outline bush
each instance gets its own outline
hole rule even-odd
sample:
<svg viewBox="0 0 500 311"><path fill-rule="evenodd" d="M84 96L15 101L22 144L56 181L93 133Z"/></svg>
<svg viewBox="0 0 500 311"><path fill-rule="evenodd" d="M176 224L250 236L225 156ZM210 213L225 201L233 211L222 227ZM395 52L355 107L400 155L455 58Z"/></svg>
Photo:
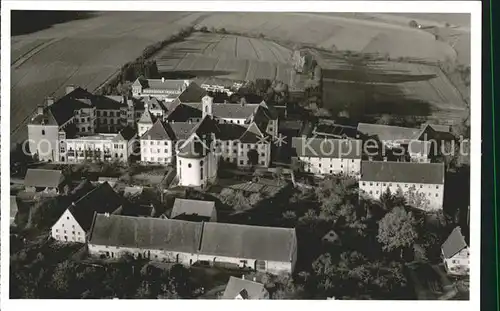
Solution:
<svg viewBox="0 0 500 311"><path fill-rule="evenodd" d="M417 28L418 27L418 23L414 20L412 20L409 22L409 26L413 28Z"/></svg>
<svg viewBox="0 0 500 311"><path fill-rule="evenodd" d="M200 32L204 33L208 33L209 32L207 27L206 26L202 26L200 29Z"/></svg>

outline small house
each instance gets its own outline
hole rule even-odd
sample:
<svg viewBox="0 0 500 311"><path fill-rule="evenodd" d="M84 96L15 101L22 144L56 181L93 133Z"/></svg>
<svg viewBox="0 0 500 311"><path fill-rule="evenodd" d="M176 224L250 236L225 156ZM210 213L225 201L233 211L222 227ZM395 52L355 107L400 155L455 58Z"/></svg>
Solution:
<svg viewBox="0 0 500 311"><path fill-rule="evenodd" d="M32 169L28 169L25 178L24 182L25 188L27 192L41 192L54 194L58 194L61 192L64 185L64 176L61 170Z"/></svg>
<svg viewBox="0 0 500 311"><path fill-rule="evenodd" d="M231 276L224 292L222 299L234 299L238 300L255 299L269 299L269 292L265 288L263 284L255 281L246 280L243 275L241 279L236 277Z"/></svg>
<svg viewBox="0 0 500 311"><path fill-rule="evenodd" d="M214 202L210 201L195 200L183 199L177 198L174 203L173 209L171 215L171 219L177 219L190 221L194 221L217 222L217 215Z"/></svg>
<svg viewBox="0 0 500 311"><path fill-rule="evenodd" d="M469 257L469 248L461 231L460 227L456 227L451 233L447 239L443 244L441 250L443 262L446 270L448 274L455 275L469 275L469 266L470 262Z"/></svg>

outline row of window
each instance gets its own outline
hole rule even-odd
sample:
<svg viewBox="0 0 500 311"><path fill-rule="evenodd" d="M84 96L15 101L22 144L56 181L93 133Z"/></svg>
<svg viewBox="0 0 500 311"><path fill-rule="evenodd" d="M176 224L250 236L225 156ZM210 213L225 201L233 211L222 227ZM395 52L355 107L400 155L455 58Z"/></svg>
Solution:
<svg viewBox="0 0 500 311"><path fill-rule="evenodd" d="M154 145L169 145L169 142L167 141L155 141L141 140L141 144L142 142L145 145L149 145L147 144Z"/></svg>
<svg viewBox="0 0 500 311"><path fill-rule="evenodd" d="M84 239L81 237L71 237L70 236L69 241L81 242L84 242ZM66 235L63 236L64 240L64 241L68 241L68 236ZM56 239L58 240L62 240L61 239L60 235L56 235Z"/></svg>
<svg viewBox="0 0 500 311"><path fill-rule="evenodd" d="M170 159L169 158L157 157L158 158L154 157L144 157L144 161L149 162L159 162L161 163L166 162Z"/></svg>
<svg viewBox="0 0 500 311"><path fill-rule="evenodd" d="M149 148L149 152L152 153L161 153L162 151L162 149L157 149ZM169 152L169 149L163 149L164 154ZM147 152L147 148L143 148L143 153L146 153Z"/></svg>
<svg viewBox="0 0 500 311"><path fill-rule="evenodd" d="M64 231L64 235L65 234L68 232L66 230L62 230ZM59 231L58 229L55 230L57 234ZM75 231L72 231L72 234L75 235ZM78 235L81 235L81 232L77 232ZM73 227L74 229L74 226Z"/></svg>
<svg viewBox="0 0 500 311"><path fill-rule="evenodd" d="M378 184L382 184L382 186L386 187L387 183L375 183L377 187L378 186L380 185ZM362 185L365 186L366 186L367 182L362 182ZM373 182L369 182L369 185L372 186L373 186L374 183ZM388 183L388 187L392 187L392 183ZM408 188L408 184L405 184L404 187L407 188ZM422 189L423 189L423 185L420 185L419 188ZM438 189L439 189L439 185L436 185L435 188ZM433 187L431 186L433 185L429 185L429 188Z"/></svg>
<svg viewBox="0 0 500 311"><path fill-rule="evenodd" d="M382 191L377 190L375 194L378 195L382 193ZM373 195L373 191L371 190L368 192L372 195ZM429 197L432 196L432 193L429 192L428 195ZM436 192L435 197L437 197L440 195L437 193Z"/></svg>

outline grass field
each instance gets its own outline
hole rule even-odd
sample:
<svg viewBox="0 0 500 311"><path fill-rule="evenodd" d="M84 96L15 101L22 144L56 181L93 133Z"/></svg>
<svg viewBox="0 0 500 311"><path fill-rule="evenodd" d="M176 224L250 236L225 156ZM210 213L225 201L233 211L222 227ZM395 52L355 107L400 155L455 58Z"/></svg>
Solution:
<svg viewBox="0 0 500 311"><path fill-rule="evenodd" d="M26 124L37 105L43 102L46 96L63 96L65 85L76 84L92 91L108 79L125 63L138 57L146 46L169 37L183 27L197 23L198 19L204 17L203 13L163 12L107 12L98 14L94 17L56 25L34 33L11 37L11 141L15 142L26 138Z"/></svg>
<svg viewBox="0 0 500 311"><path fill-rule="evenodd" d="M318 62L323 69L323 94L324 106L335 111L343 110L348 106L353 110L362 115L390 114L423 116L432 119L446 117L445 121L452 121L461 117L466 111L466 105L460 93L441 70L436 66L414 63L390 61L378 61L356 58L345 58L334 54L323 52L317 52Z"/></svg>
<svg viewBox="0 0 500 311"><path fill-rule="evenodd" d="M195 33L184 41L172 44L157 55L157 63L160 72L165 72L204 77L217 76L223 78L237 80L254 80L258 78L264 78L289 82L291 75L291 66L289 62L292 54L290 50L272 41L241 36L210 33Z"/></svg>
<svg viewBox="0 0 500 311"><path fill-rule="evenodd" d="M337 15L309 13L275 13L151 12L100 12L88 18L57 24L36 32L11 37L11 138L14 143L26 138L26 123L38 104L42 103L46 96L62 96L66 84L78 84L92 91L106 81L125 63L138 57L146 46L169 37L185 26L194 25L220 28L224 27L229 31L243 34L262 35L269 39L289 44L300 43L324 48L331 51L340 50L387 55L393 58L408 57L430 61L455 59L468 52L456 51L457 47L466 50L465 40L455 44L453 48L447 37L443 40L436 40L435 35L427 31L409 28L404 23L382 18L351 16L347 13ZM180 70L195 71L198 77L215 72L216 76L240 80L258 77L275 78L286 81L289 70L287 63L288 50L271 41L231 36L201 35L178 46L174 46L173 54L165 55L160 59L164 70Z"/></svg>

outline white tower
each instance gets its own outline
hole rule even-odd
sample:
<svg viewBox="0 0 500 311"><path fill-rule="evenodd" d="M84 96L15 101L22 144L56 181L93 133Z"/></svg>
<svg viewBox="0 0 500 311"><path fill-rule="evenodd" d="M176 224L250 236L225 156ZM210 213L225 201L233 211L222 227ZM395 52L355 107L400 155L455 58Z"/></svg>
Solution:
<svg viewBox="0 0 500 311"><path fill-rule="evenodd" d="M208 115L212 116L212 112L213 98L207 95L202 98L202 118L205 118L206 115Z"/></svg>

